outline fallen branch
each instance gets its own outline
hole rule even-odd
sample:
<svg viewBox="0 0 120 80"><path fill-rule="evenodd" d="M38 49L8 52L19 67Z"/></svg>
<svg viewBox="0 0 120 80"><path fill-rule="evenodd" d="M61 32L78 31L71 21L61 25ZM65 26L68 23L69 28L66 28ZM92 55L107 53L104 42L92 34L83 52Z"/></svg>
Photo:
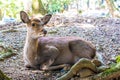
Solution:
<svg viewBox="0 0 120 80"><path fill-rule="evenodd" d="M3 59L8 58L14 55L16 55L16 54L11 52L7 52L7 53L0 54L0 61L5 60Z"/></svg>
<svg viewBox="0 0 120 80"><path fill-rule="evenodd" d="M14 55L16 55L15 51L12 51L14 50L8 47L6 47L2 45L0 45L0 61L6 59L4 58L8 58Z"/></svg>

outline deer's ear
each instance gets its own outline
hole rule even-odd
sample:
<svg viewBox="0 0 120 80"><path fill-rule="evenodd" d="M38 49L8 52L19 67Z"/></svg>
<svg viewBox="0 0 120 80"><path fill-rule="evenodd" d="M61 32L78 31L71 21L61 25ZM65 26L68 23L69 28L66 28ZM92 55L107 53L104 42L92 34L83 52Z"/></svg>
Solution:
<svg viewBox="0 0 120 80"><path fill-rule="evenodd" d="M26 12L22 11L20 11L20 16L21 20L25 23L29 23L30 20L29 17Z"/></svg>
<svg viewBox="0 0 120 80"><path fill-rule="evenodd" d="M48 14L44 16L41 20L43 24L43 25L47 24L52 16L51 14Z"/></svg>

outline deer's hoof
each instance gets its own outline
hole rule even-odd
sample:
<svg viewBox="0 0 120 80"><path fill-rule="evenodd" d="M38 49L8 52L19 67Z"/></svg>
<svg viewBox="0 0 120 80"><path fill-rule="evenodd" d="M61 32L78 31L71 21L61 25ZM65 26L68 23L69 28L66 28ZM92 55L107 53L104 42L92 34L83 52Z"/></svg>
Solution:
<svg viewBox="0 0 120 80"><path fill-rule="evenodd" d="M72 65L66 64L64 64L64 66L63 70L70 70L71 66Z"/></svg>
<svg viewBox="0 0 120 80"><path fill-rule="evenodd" d="M32 68L31 65L28 64L24 66L27 68Z"/></svg>

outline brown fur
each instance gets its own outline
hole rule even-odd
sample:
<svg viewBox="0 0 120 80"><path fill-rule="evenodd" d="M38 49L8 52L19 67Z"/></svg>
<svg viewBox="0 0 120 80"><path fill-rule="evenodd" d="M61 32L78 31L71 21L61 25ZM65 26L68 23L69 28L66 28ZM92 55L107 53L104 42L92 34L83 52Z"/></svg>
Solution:
<svg viewBox="0 0 120 80"><path fill-rule="evenodd" d="M29 19L28 15L23 11L21 11L20 16L21 16L21 20L25 23L27 23L27 33L26 42L24 48L24 53L23 58L24 56L25 65L26 67L30 67L45 70L52 70L64 67L68 64L72 65L77 62L80 58L84 58L93 59L96 54L96 50L94 46L91 43L84 40L78 37L44 37L39 35L39 33L41 34L45 33L43 31L43 25L44 25L50 20L51 16L52 15L47 15L41 19L37 19L35 18ZM35 25L32 24L34 23Z"/></svg>

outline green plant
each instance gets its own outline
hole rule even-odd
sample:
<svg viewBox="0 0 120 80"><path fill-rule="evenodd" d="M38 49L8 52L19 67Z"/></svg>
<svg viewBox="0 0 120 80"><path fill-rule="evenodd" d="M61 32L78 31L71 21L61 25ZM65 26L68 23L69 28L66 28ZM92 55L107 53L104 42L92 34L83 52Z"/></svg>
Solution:
<svg viewBox="0 0 120 80"><path fill-rule="evenodd" d="M116 62L119 63L120 63L120 55L116 56Z"/></svg>

